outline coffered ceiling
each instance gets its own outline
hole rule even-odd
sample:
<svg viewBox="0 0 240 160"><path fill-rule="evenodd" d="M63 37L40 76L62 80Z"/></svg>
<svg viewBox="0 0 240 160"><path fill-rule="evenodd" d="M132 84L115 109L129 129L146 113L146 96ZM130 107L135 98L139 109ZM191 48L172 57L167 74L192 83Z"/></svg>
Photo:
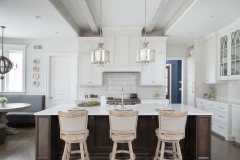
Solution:
<svg viewBox="0 0 240 160"><path fill-rule="evenodd" d="M100 15L100 0L20 0L0 0L0 25L6 26L5 35L6 37L17 38L31 38L35 39L40 38L61 38L83 36L87 35L83 33L88 33L88 35L95 36L99 35ZM168 44L185 44L191 40L203 37L215 31L220 29L240 17L240 12L239 8L240 4L240 0L147 0L147 33L152 36L158 36L160 35L169 36ZM109 27L144 26L144 0L102 0L102 27ZM38 16L42 18L35 18ZM162 31L160 32L153 32L155 31Z"/></svg>

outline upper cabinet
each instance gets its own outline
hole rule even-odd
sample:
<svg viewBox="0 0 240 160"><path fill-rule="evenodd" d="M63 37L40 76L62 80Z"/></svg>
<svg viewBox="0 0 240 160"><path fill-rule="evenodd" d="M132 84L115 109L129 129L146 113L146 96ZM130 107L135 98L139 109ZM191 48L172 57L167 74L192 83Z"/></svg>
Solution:
<svg viewBox="0 0 240 160"><path fill-rule="evenodd" d="M217 83L217 76L216 72L217 72L216 64L216 60L217 56L216 57L217 47L217 43L215 34L213 34L210 38L206 39L202 44L201 56L202 68L202 83L209 84L213 84Z"/></svg>
<svg viewBox="0 0 240 160"><path fill-rule="evenodd" d="M165 78L166 60L166 37L162 37L162 39L160 38L148 38L147 41L150 42L148 46L148 48L151 48L155 50L155 62L151 63L147 65L142 64L141 75L141 85L144 86L165 86ZM143 38L142 41L144 40Z"/></svg>
<svg viewBox="0 0 240 160"><path fill-rule="evenodd" d="M101 67L97 67L97 65L93 64L90 63L90 55L89 53L87 54L79 54L79 58L78 63L79 61L78 71L79 77L78 84L81 85L92 85L90 86L97 85L102 85L102 74Z"/></svg>
<svg viewBox="0 0 240 160"><path fill-rule="evenodd" d="M235 29L219 36L219 78L220 80L224 80L239 79L240 77L240 29Z"/></svg>

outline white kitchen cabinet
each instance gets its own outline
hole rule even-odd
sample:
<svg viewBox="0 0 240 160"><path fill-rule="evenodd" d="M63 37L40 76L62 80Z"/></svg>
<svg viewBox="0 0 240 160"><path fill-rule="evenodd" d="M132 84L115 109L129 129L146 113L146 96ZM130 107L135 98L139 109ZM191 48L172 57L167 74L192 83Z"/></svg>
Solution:
<svg viewBox="0 0 240 160"><path fill-rule="evenodd" d="M239 126L240 118L240 105L232 105L232 135L235 139L236 142L240 143L240 124Z"/></svg>
<svg viewBox="0 0 240 160"><path fill-rule="evenodd" d="M136 50L140 48L141 44L140 46L140 37L138 36L134 37L129 37L129 44L130 42L129 49L129 65L132 66L140 66L140 64L138 63L136 63L137 53L136 55Z"/></svg>
<svg viewBox="0 0 240 160"><path fill-rule="evenodd" d="M141 104L165 104L165 105L169 104L169 100L167 99L141 99Z"/></svg>
<svg viewBox="0 0 240 160"><path fill-rule="evenodd" d="M194 102L195 96L194 92L195 86L194 88L195 84L194 85L195 81L195 72L194 57L191 57L187 58L187 84L186 99L186 104L194 107Z"/></svg>
<svg viewBox="0 0 240 160"><path fill-rule="evenodd" d="M115 46L115 37L104 37L105 41L105 43L104 48L108 50L110 53L110 63L104 65L107 66L111 66L111 68L114 64L114 60L113 62L114 58L115 48L114 50Z"/></svg>
<svg viewBox="0 0 240 160"><path fill-rule="evenodd" d="M216 42L216 38L215 34L210 38L205 40L202 44L202 58L201 56L202 64L202 83L207 84L213 84L217 83L217 79L216 58L217 58L216 55L217 46Z"/></svg>
<svg viewBox="0 0 240 160"><path fill-rule="evenodd" d="M196 108L203 110L203 102L196 100Z"/></svg>
<svg viewBox="0 0 240 160"><path fill-rule="evenodd" d="M86 85L90 86L97 85L102 85L102 74L101 67L97 67L97 65L93 64L91 64L90 59L90 53L86 54L79 54L79 68L78 66L79 72L79 79L78 84L81 85Z"/></svg>
<svg viewBox="0 0 240 160"><path fill-rule="evenodd" d="M160 86L165 85L165 53L155 53L155 62L147 65L142 65L141 76L141 85L144 86Z"/></svg>
<svg viewBox="0 0 240 160"><path fill-rule="evenodd" d="M220 73L219 78L221 80L225 80L240 79L240 31L239 27L236 28L229 31L230 32L223 33L220 35L218 40L219 46L219 52L218 50L219 58L219 69Z"/></svg>
<svg viewBox="0 0 240 160"><path fill-rule="evenodd" d="M197 106L202 106L202 110L204 110L213 113L212 120L212 131L222 136L227 140L231 141L232 139L232 129L235 127L232 127L232 112L234 112L232 109L232 106L227 103L222 103L205 99L196 98ZM239 117L240 113L240 109L239 108L239 112L236 112L238 115ZM240 118L239 119L236 120L239 120Z"/></svg>

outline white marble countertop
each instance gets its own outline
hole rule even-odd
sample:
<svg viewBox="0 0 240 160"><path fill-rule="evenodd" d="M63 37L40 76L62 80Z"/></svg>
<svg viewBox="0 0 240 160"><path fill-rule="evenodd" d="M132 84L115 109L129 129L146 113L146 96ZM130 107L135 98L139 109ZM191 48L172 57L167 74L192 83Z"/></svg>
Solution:
<svg viewBox="0 0 240 160"><path fill-rule="evenodd" d="M211 102L215 102L222 103L230 105L240 105L240 102L228 100L214 99L213 100L201 98L195 98L197 99Z"/></svg>
<svg viewBox="0 0 240 160"><path fill-rule="evenodd" d="M158 112L155 110L158 108L162 108L166 107L166 105L156 104L139 104L137 105L128 107L126 108L130 108L134 110L138 110L139 111L139 115L158 115ZM186 110L188 111L188 115L212 115L214 114L208 111L205 111L182 104L168 104L167 107L174 110L176 112L178 112ZM63 104L38 112L37 112L33 114L39 116L44 115L58 115L58 111L63 111L67 112L70 109L76 107L76 104ZM87 111L88 109L88 115L109 115L109 110L113 110L121 107L108 106L110 105L106 106L102 106L88 107L84 107Z"/></svg>

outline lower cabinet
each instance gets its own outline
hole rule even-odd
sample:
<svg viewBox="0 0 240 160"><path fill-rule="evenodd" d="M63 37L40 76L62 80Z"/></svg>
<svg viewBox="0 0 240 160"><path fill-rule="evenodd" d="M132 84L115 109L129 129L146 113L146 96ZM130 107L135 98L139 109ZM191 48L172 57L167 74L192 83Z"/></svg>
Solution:
<svg viewBox="0 0 240 160"><path fill-rule="evenodd" d="M231 141L232 139L232 106L226 103L218 103L220 102L211 101L206 99L202 99L196 98L196 100L197 108L208 111L213 113L212 120L212 131L222 136L227 140ZM240 131L240 126L239 129ZM240 116L240 113L239 114ZM239 119L240 121L240 118Z"/></svg>
<svg viewBox="0 0 240 160"><path fill-rule="evenodd" d="M110 129L109 124L109 117L107 116L89 116L89 123L88 121L89 127L89 132L92 134L89 134L88 141L88 149L90 154L93 153L100 153L98 154L104 153L108 153L112 152L113 145L113 141L110 139L110 135L109 133ZM158 128L157 117L158 116L139 116L138 120L137 131L137 137L132 143L134 153L143 154L144 157L144 153L150 153L154 154L157 144L157 139L155 133L155 129ZM128 150L128 145L126 144L118 144L118 149L122 150L120 149Z"/></svg>
<svg viewBox="0 0 240 160"><path fill-rule="evenodd" d="M240 118L240 105L232 105L232 135L235 139L236 142L240 143L240 124L239 126Z"/></svg>

